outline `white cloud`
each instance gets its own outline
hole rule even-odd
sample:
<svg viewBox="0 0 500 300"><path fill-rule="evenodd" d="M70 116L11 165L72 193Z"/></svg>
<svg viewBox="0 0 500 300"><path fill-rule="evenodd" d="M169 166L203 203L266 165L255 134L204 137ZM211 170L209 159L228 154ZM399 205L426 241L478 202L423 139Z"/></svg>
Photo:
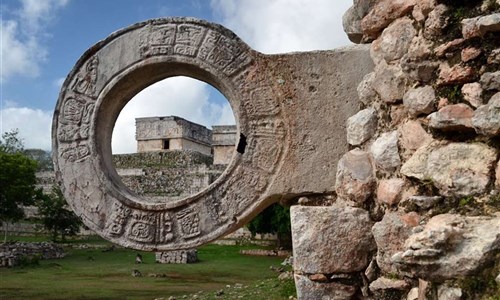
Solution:
<svg viewBox="0 0 500 300"><path fill-rule="evenodd" d="M205 126L210 129L212 125L229 124L234 124L234 118L229 103L219 104L209 100L210 88L206 83L186 77L174 77L159 82L148 87L135 96L124 108L117 119L113 133L112 144L113 153L129 153L136 152L135 129L135 118L140 117L163 116L175 115L200 124Z"/></svg>
<svg viewBox="0 0 500 300"><path fill-rule="evenodd" d="M222 17L222 24L232 30L253 48L264 53L278 53L296 51L325 50L345 45L350 43L342 28L342 15L352 4L352 0L272 0L212 0L211 4L214 11Z"/></svg>
<svg viewBox="0 0 500 300"><path fill-rule="evenodd" d="M10 131L14 129L19 129L19 137L23 140L25 148L39 148L45 150L51 150L51 135L52 112L24 107L14 107L11 101L9 105L0 110L0 132L2 133Z"/></svg>
<svg viewBox="0 0 500 300"><path fill-rule="evenodd" d="M66 5L69 0L22 0L20 9L13 14L11 19L6 19L2 18L0 21L0 61L1 59L0 81L4 81L13 76L18 75L32 77L38 76L40 72L40 64L45 61L48 53L43 41L47 34L45 31L47 26L54 17L54 11Z"/></svg>

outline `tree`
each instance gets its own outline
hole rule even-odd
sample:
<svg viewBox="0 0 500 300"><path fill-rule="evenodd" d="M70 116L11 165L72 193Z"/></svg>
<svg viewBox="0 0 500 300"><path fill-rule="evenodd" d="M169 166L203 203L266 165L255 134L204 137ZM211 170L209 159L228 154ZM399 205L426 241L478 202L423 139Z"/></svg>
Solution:
<svg viewBox="0 0 500 300"><path fill-rule="evenodd" d="M2 135L2 140L0 140L0 220L3 224L5 229L4 242L6 241L8 233L8 224L18 221L24 217L23 205L29 205L33 203L35 195L36 183L36 178L35 173L37 169L37 163L22 153L23 149L22 141L17 137L18 131L14 130L7 132Z"/></svg>
<svg viewBox="0 0 500 300"><path fill-rule="evenodd" d="M291 233L290 210L276 203L267 208L254 218L247 226L250 231L255 235L257 233L276 233L278 237L278 246L289 249L292 244L291 237Z"/></svg>
<svg viewBox="0 0 500 300"><path fill-rule="evenodd" d="M42 223L47 230L51 232L53 241L56 241L59 234L64 242L66 235L76 235L78 232L82 224L80 220L73 211L69 210L65 199L60 189L57 185L53 185L51 194L47 195L40 192L40 194L37 198L36 205L38 208Z"/></svg>
<svg viewBox="0 0 500 300"><path fill-rule="evenodd" d="M53 171L53 163L52 158L50 152L40 149L27 149L23 151L25 155L34 160L37 161L38 165L38 171Z"/></svg>

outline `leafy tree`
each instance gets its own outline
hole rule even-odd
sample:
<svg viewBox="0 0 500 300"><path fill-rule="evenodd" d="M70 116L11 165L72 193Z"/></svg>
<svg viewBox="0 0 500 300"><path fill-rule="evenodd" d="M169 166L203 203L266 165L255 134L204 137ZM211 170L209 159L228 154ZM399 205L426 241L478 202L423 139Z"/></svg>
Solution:
<svg viewBox="0 0 500 300"><path fill-rule="evenodd" d="M6 241L8 232L8 223L16 222L24 217L23 205L29 205L33 203L35 195L35 188L36 180L35 173L37 169L37 163L22 153L23 147L22 141L17 137L18 131L14 130L7 132L2 135L2 140L0 140L0 222L3 223L5 231L4 242Z"/></svg>
<svg viewBox="0 0 500 300"><path fill-rule="evenodd" d="M278 237L278 246L289 249L291 248L291 233L290 210L276 203L267 208L254 218L247 226L250 231L255 235L257 233L276 233Z"/></svg>
<svg viewBox="0 0 500 300"><path fill-rule="evenodd" d="M53 171L53 165L52 158L50 152L40 149L28 149L24 150L24 154L25 154L32 159L38 162L38 171Z"/></svg>
<svg viewBox="0 0 500 300"><path fill-rule="evenodd" d="M21 138L19 136L18 138L19 131L18 129L14 129L9 132L6 132L2 134L2 138L0 141L0 150L1 152L10 153L16 153L21 152L24 150L24 146Z"/></svg>
<svg viewBox="0 0 500 300"><path fill-rule="evenodd" d="M36 203L42 223L47 230L51 232L53 241L56 241L59 234L64 242L66 235L76 235L78 232L82 224L79 218L68 207L65 199L60 189L57 185L53 185L51 194L48 195L40 193Z"/></svg>

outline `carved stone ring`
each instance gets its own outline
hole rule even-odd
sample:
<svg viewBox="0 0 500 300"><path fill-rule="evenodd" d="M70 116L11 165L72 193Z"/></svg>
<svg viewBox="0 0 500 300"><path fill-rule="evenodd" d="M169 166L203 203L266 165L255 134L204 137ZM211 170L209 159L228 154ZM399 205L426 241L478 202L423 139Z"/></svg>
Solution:
<svg viewBox="0 0 500 300"><path fill-rule="evenodd" d="M334 185L335 161L348 148L343 135L326 137L318 132L335 128L343 129L346 117L356 111L355 86L370 69L366 48L271 56L254 51L230 31L218 25L190 18L166 18L151 20L117 31L85 52L66 79L61 90L54 115L52 137L56 176L71 207L82 219L87 226L112 242L137 249L156 251L192 248L215 239L237 229L271 203L303 194L325 192ZM156 203L134 193L123 184L112 163L111 138L114 125L119 113L131 98L151 84L171 76L187 76L209 83L227 97L234 113L240 138L239 146L225 172L206 189L185 199ZM322 76L343 55L353 60L367 61L359 72L352 72L345 81L338 79L333 89L333 80ZM343 99L331 105L325 102L333 91ZM337 67L328 71L333 76L349 70ZM312 184L300 176L315 176L319 179ZM330 118L326 123L320 118Z"/></svg>

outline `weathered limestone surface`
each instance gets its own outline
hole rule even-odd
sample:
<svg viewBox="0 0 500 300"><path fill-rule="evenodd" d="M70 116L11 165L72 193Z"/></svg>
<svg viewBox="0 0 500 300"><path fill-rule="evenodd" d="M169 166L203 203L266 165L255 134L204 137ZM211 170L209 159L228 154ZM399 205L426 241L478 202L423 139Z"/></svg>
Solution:
<svg viewBox="0 0 500 300"><path fill-rule="evenodd" d="M339 198L350 200L360 205L372 194L374 188L375 182L374 172L372 159L369 153L358 149L354 149L345 154L338 162L336 181L336 191Z"/></svg>
<svg viewBox="0 0 500 300"><path fill-rule="evenodd" d="M307 276L295 274L294 277L297 291L297 295L298 299L305 300L315 300L320 299L339 300L352 299L352 298L356 292L356 288L354 286L346 285L334 282L323 283L321 282L315 282L309 279Z"/></svg>
<svg viewBox="0 0 500 300"><path fill-rule="evenodd" d="M419 220L418 216L412 213L408 214L404 214L397 212L387 212L381 222L378 222L373 226L372 231L374 237L377 245L377 264L381 270L387 273L396 273L398 270L396 266L391 259L393 255L403 250L405 240L412 234L412 228L418 225Z"/></svg>
<svg viewBox="0 0 500 300"><path fill-rule="evenodd" d="M293 206L291 212L294 266L295 272L309 274L321 273L325 274L340 273L350 273L363 270L368 266L370 253L376 248L370 229L373 224L369 217L368 212L363 209L345 206L335 205L326 207L311 207ZM353 244L353 240L358 241Z"/></svg>
<svg viewBox="0 0 500 300"><path fill-rule="evenodd" d="M496 151L490 147L479 143L472 144L462 143L451 143L447 145L443 145L438 142L434 142L417 150L413 156L402 166L401 171L405 176L414 177L422 180L427 179L431 179L434 185L440 190L443 195L447 195L468 196L484 192L491 180L490 173L493 169L496 158Z"/></svg>
<svg viewBox="0 0 500 300"><path fill-rule="evenodd" d="M57 180L62 183L62 190L74 211L82 218L86 225L104 237L124 246L145 250L158 251L192 248L215 239L242 226L258 211L278 200L304 192L319 193L332 190L335 181L336 163L349 147L344 133L346 119L358 110L356 86L373 68L366 46L356 46L329 51L275 55L265 55L252 50L233 33L221 26L192 18L163 18L139 23L116 32L87 51L77 63L63 85L54 115L53 130L53 152ZM190 76L213 85L226 95L234 110L240 140L232 161L220 178L203 191L189 197L167 202L156 203L125 188L112 164L111 155L111 136L115 121L121 110L137 91L161 79L177 75ZM324 132L329 132L327 139Z"/></svg>
<svg viewBox="0 0 500 300"><path fill-rule="evenodd" d="M373 108L369 108L361 111L351 117L347 121L347 139L349 144L354 145L359 145L371 138L376 131L377 125L377 117L376 112Z"/></svg>
<svg viewBox="0 0 500 300"><path fill-rule="evenodd" d="M450 214L442 214L434 217L426 224L423 231L411 235L405 242L404 250L395 254L391 260L403 269L420 278L431 281L442 281L475 273L478 269L493 261L500 247L500 217L467 217Z"/></svg>
<svg viewBox="0 0 500 300"><path fill-rule="evenodd" d="M398 138L399 134L398 131L393 131L391 132L384 133L371 145L370 150L372 155L375 163L377 167L381 170L389 171L393 171L400 166L401 162L399 154L398 145Z"/></svg>

